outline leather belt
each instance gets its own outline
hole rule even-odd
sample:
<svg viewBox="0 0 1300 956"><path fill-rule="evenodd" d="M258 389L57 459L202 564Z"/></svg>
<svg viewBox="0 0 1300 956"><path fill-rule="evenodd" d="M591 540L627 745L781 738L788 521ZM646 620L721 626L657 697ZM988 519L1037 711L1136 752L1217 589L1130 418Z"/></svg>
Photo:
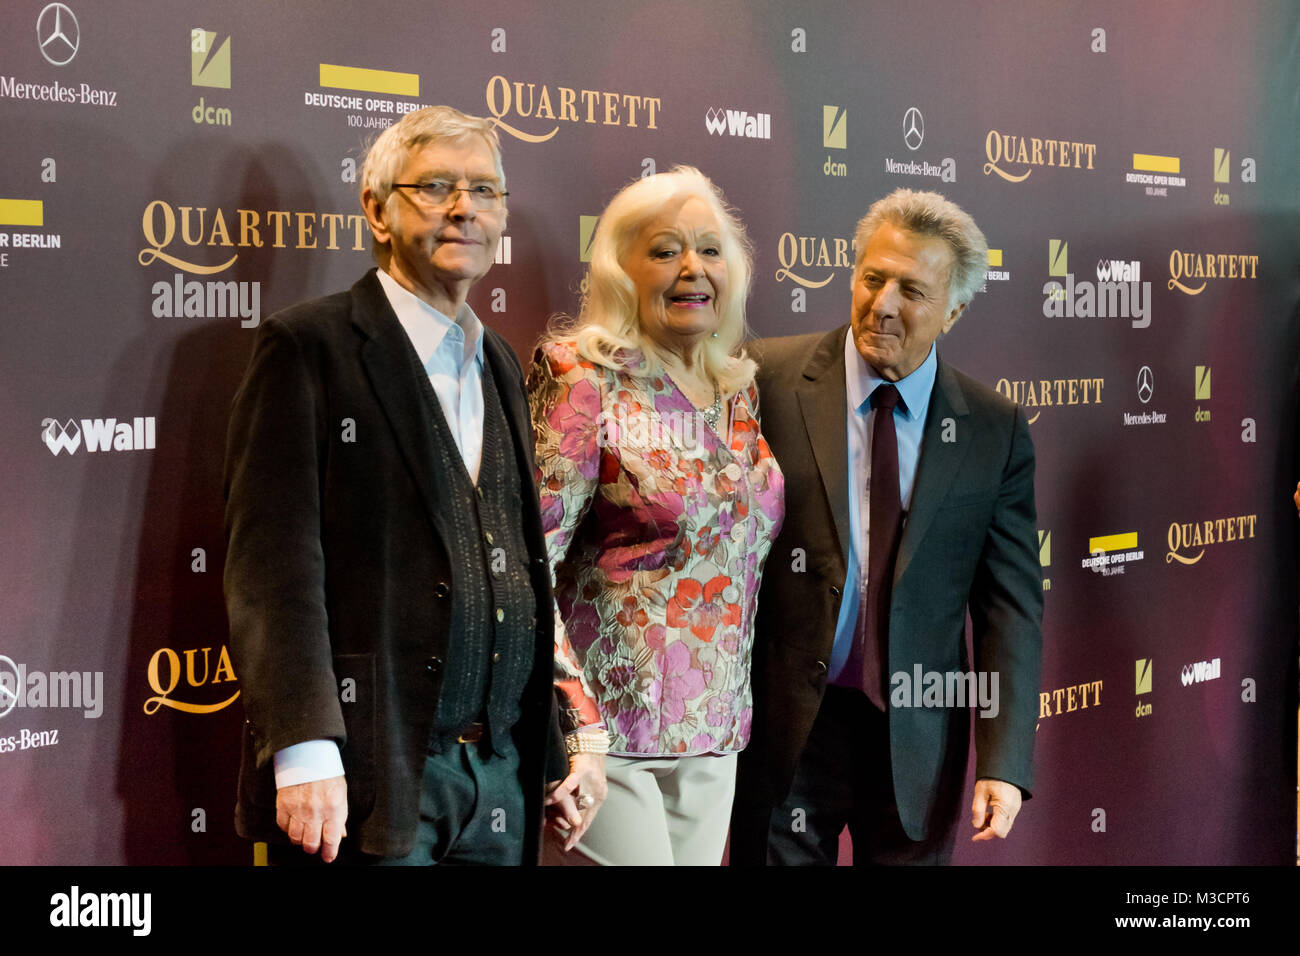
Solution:
<svg viewBox="0 0 1300 956"><path fill-rule="evenodd" d="M456 742L462 744L471 744L480 742L484 735L485 731L485 727L483 723L479 722L473 722L466 725L456 732Z"/></svg>

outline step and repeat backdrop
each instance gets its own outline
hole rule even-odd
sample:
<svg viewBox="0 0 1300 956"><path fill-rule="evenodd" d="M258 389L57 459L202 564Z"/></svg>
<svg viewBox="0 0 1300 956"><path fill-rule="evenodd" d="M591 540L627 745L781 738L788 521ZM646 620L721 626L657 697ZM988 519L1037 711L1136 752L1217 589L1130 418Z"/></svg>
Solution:
<svg viewBox="0 0 1300 956"><path fill-rule="evenodd" d="M420 3L416 1L7 0L0 15L0 474L0 864L247 863L253 855L231 824L242 701L223 609L222 459L228 411L259 323L276 309L350 286L371 264L357 181L367 141L411 109L444 102L498 122L512 210L496 264L470 301L526 361L549 315L576 310L594 218L622 184L684 161L705 170L740 210L757 251L749 320L757 336L827 330L848 320L854 225L871 201L898 187L938 189L969 209L990 240L988 282L940 349L946 359L1026 407L1038 456L1039 539L1046 610L1035 795L1006 843L959 847L957 863L1130 864L1293 864L1296 846L1296 382L1300 293L1300 7L1283 0L1187 3L713 2Z"/></svg>

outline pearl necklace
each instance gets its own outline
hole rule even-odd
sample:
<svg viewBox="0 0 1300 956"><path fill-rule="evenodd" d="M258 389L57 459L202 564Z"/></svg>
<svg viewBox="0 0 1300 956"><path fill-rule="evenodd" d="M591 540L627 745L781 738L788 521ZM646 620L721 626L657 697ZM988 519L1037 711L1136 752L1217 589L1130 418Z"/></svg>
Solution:
<svg viewBox="0 0 1300 956"><path fill-rule="evenodd" d="M702 412L704 419L711 429L716 430L721 411L721 396L716 383L714 386L714 398L712 404Z"/></svg>

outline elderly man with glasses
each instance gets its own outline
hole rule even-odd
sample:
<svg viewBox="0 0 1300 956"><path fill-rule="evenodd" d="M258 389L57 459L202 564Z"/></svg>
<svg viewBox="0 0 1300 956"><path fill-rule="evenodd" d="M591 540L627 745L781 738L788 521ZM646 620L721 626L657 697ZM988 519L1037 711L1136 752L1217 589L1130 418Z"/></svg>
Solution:
<svg viewBox="0 0 1300 956"><path fill-rule="evenodd" d="M287 309L263 322L230 421L226 466L228 556L224 576L232 642L246 707L236 824L242 836L269 842L271 863L514 864L537 862L546 779L566 778L554 793L555 815L575 826L604 795L603 756L578 754L567 772L554 711L550 580L534 482L533 440L520 365L505 340L482 324L466 301L470 288L490 270L506 219L505 180L496 133L489 122L440 105L413 112L379 136L364 162L361 196L377 265L347 291Z"/></svg>

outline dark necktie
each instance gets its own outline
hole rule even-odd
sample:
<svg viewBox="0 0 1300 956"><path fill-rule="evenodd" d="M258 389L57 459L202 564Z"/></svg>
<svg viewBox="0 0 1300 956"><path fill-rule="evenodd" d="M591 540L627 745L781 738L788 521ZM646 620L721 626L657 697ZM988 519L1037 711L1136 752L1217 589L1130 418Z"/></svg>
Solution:
<svg viewBox="0 0 1300 956"><path fill-rule="evenodd" d="M870 396L872 407L876 409L871 446L869 510L868 578L859 613L860 645L862 649L862 688L870 700L882 711L886 709L886 673L888 662L889 612L893 575L902 521L897 439L893 410L900 402L899 392L893 384L881 384Z"/></svg>

